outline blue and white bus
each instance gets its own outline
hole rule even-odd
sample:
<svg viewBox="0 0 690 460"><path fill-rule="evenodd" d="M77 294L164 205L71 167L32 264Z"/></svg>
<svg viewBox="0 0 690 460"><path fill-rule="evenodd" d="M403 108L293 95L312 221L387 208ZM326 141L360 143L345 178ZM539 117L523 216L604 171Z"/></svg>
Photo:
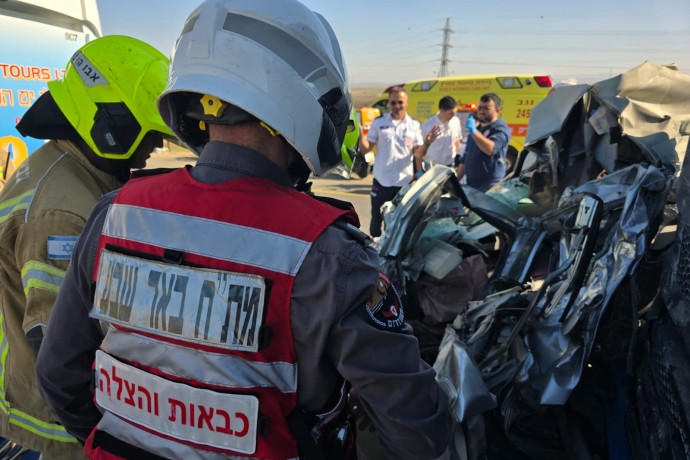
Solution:
<svg viewBox="0 0 690 460"><path fill-rule="evenodd" d="M7 171L17 167L29 154L43 144L42 140L22 137L15 129L16 124L37 98L47 90L47 81L61 77L67 63L74 51L87 42L101 35L100 19L96 0L1 0L0 5L0 166L3 178Z"/></svg>

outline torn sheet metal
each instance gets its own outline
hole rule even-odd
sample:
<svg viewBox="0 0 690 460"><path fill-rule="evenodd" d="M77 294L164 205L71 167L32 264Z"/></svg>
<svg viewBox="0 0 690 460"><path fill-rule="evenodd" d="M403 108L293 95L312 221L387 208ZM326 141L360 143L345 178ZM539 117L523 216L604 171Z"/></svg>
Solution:
<svg viewBox="0 0 690 460"><path fill-rule="evenodd" d="M401 190L384 216L386 228L379 242L380 268L404 296L408 280L417 280L421 274L424 267L424 258L418 243L422 234L429 223L447 219L454 221L466 214L463 204L459 197L461 190L457 178L450 167L436 165L429 170L413 185L407 190Z"/></svg>
<svg viewBox="0 0 690 460"><path fill-rule="evenodd" d="M547 138L563 129L565 123L570 116L573 109L576 105L591 88L591 86L586 84L579 85L568 85L555 88L550 92L548 96L537 104L532 110L525 140L525 147Z"/></svg>
<svg viewBox="0 0 690 460"><path fill-rule="evenodd" d="M439 354L434 367L436 374L436 379L449 397L451 412L455 421L460 423L468 418L482 414L496 406L495 398L488 390L477 367L463 342L459 340L454 329L448 325L439 348Z"/></svg>
<svg viewBox="0 0 690 460"><path fill-rule="evenodd" d="M512 207L496 197L478 190L463 184L460 196L462 202L476 214L498 230L513 235L519 222L524 216L515 209L517 203Z"/></svg>
<svg viewBox="0 0 690 460"><path fill-rule="evenodd" d="M601 181L605 191L610 191L610 182L617 177L621 180L635 179L624 189L625 201L617 224L610 227L609 234L604 240L611 242L599 249L590 267L588 275L579 285L576 298L562 297L541 308L549 314L534 323L526 337L526 345L533 353L534 358L520 372L529 375L532 389L540 391L539 404L564 405L577 384L596 337L598 326L612 296L625 277L630 275L640 261L646 250L653 221L662 213L669 182L658 168L633 166ZM597 193L597 181L593 181L573 192ZM606 196L613 200L604 202L611 212L615 207L619 194L613 193Z"/></svg>
<svg viewBox="0 0 690 460"><path fill-rule="evenodd" d="M690 77L681 73L676 69L658 65L650 62L645 62L639 66L610 79L596 83L593 87L594 96L618 116L622 132L635 142L655 164L675 164L680 166L687 148L690 122Z"/></svg>
<svg viewBox="0 0 690 460"><path fill-rule="evenodd" d="M397 224L385 229L391 244L381 253L384 263L394 267L403 283L421 272L420 242L430 237L481 255L492 272L484 292L496 292L481 300L466 302L453 322L453 337L444 336L442 352L436 362L440 381L454 390L453 410L458 421L462 419L467 439L485 446L484 457L501 459L524 458L616 458L616 444L626 443L626 428L633 427L631 448L637 458L690 458L690 441L672 438L690 433L690 340L686 339L690 315L685 310L690 291L690 244L649 246L663 225L672 222L673 195L669 193L680 162L685 158L690 127L690 78L666 67L646 63L630 71L594 85L558 88L533 110L525 150L513 176L502 183L514 199L521 191L509 184L526 185L536 209L527 217L514 203L459 186L453 177L434 174L418 186L405 202L396 198ZM658 269L674 247L679 271L663 275L679 283L659 293ZM459 204L468 210L467 217L450 218L440 210L440 202ZM680 216L679 234L690 235L690 218ZM487 404L486 391L495 398L496 408ZM666 350L681 358L671 360L663 358ZM468 433L470 422L484 428ZM678 193L687 194L687 177ZM678 196L679 203L687 208L686 196ZM624 381L629 375L636 388ZM465 374L469 383L462 389Z"/></svg>
<svg viewBox="0 0 690 460"><path fill-rule="evenodd" d="M534 220L526 218L520 221L516 229L512 245L503 263L497 268L491 282L491 292L497 292L527 282L529 273L536 256L542 245L544 239L548 233Z"/></svg>
<svg viewBox="0 0 690 460"><path fill-rule="evenodd" d="M609 308L628 310L629 304L611 305L611 301L625 279L632 276L642 259L663 210L671 178L656 167L636 165L566 192L561 203L562 208L544 216L544 228L559 222L560 230L558 269L551 272L538 292L522 291L521 287L491 296L483 301L472 302L454 321L456 339L466 347L454 349L456 366L465 358L463 354L469 352L482 376L485 386L496 397L500 411L485 412L485 418L498 417L510 442L531 458L552 458L570 450L566 440L553 445L553 437L559 436L559 428L554 422L579 385L597 339L602 319ZM463 394L456 404L466 403L483 394L481 388L472 387L474 392ZM487 431L487 446L503 435ZM545 439L532 438L542 423ZM587 456L590 449L583 440L577 447ZM439 369L447 380L452 373L439 363ZM465 366L461 370L469 375L476 371ZM583 253L587 241L597 243ZM574 431L571 436L586 436ZM602 417L596 411L591 417ZM503 458L511 451L507 448Z"/></svg>
<svg viewBox="0 0 690 460"><path fill-rule="evenodd" d="M595 84L587 91L587 85L566 86L555 89L533 109L529 125L525 148L536 155L537 166L528 171L516 171L517 175L531 181L531 197L534 202L549 209L555 207L559 196L568 187L575 187L633 164L644 162L675 171L683 160L690 133L690 77L671 68L646 62L632 70Z"/></svg>
<svg viewBox="0 0 690 460"><path fill-rule="evenodd" d="M382 235L379 243L380 247L379 254L385 258L393 258L404 255L409 246L410 237L420 221L429 208L437 203L444 192L444 185L453 174L451 168L436 165L428 171L402 196L398 202L394 201L395 209L390 215L386 223L386 230ZM464 214L464 209L459 207L455 209L459 215Z"/></svg>

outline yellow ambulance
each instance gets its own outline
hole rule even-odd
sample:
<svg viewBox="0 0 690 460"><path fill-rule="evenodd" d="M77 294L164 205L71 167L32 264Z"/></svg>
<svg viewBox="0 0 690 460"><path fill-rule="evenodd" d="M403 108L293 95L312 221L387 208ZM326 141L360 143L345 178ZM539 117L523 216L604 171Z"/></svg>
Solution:
<svg viewBox="0 0 690 460"><path fill-rule="evenodd" d="M464 129L464 121L470 113L476 113L476 108L482 95L491 92L495 93L504 101L500 115L510 127L512 136L506 159L510 168L518 154L522 149L532 108L544 98L552 88L552 78L546 75L513 75L454 76L411 81L400 85L405 89L409 99L407 113L421 123L438 112L438 101L445 96L454 97L458 103L458 114ZM388 112L388 93L394 86L387 88L377 101L371 105L384 113Z"/></svg>

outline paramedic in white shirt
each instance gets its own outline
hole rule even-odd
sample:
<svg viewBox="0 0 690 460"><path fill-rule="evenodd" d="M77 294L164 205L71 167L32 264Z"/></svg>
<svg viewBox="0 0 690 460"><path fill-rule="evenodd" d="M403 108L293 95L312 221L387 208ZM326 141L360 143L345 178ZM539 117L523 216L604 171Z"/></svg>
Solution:
<svg viewBox="0 0 690 460"><path fill-rule="evenodd" d="M457 101L450 96L444 96L439 102L439 112L435 115L424 122L421 127L423 136L425 140L425 145L418 149L415 153L416 170L418 178L423 172L423 162L429 165L441 164L447 166L453 166L454 158L458 153L462 139L462 133L460 120L456 117L457 109ZM430 142L426 141L430 133L435 133L435 139Z"/></svg>
<svg viewBox="0 0 690 460"><path fill-rule="evenodd" d="M371 210L372 214L370 228L371 237L379 237L381 233L382 217L380 209L385 202L391 201L402 187L411 182L414 176L413 159L413 151L417 151L427 143L432 143L435 138L431 132L427 139L423 138L419 122L410 117L406 112L408 97L402 87L395 87L390 91L388 105L390 112L375 119L372 123L366 138L360 137L359 144L362 153L365 154L376 148L371 195Z"/></svg>

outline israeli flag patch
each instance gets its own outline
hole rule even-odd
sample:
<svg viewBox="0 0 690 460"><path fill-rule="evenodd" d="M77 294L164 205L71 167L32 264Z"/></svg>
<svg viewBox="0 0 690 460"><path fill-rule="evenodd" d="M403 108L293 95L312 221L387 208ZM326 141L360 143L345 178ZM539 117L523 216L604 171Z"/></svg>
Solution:
<svg viewBox="0 0 690 460"><path fill-rule="evenodd" d="M69 236L49 235L47 242L47 247L48 259L55 260L69 260L77 240L79 236Z"/></svg>

